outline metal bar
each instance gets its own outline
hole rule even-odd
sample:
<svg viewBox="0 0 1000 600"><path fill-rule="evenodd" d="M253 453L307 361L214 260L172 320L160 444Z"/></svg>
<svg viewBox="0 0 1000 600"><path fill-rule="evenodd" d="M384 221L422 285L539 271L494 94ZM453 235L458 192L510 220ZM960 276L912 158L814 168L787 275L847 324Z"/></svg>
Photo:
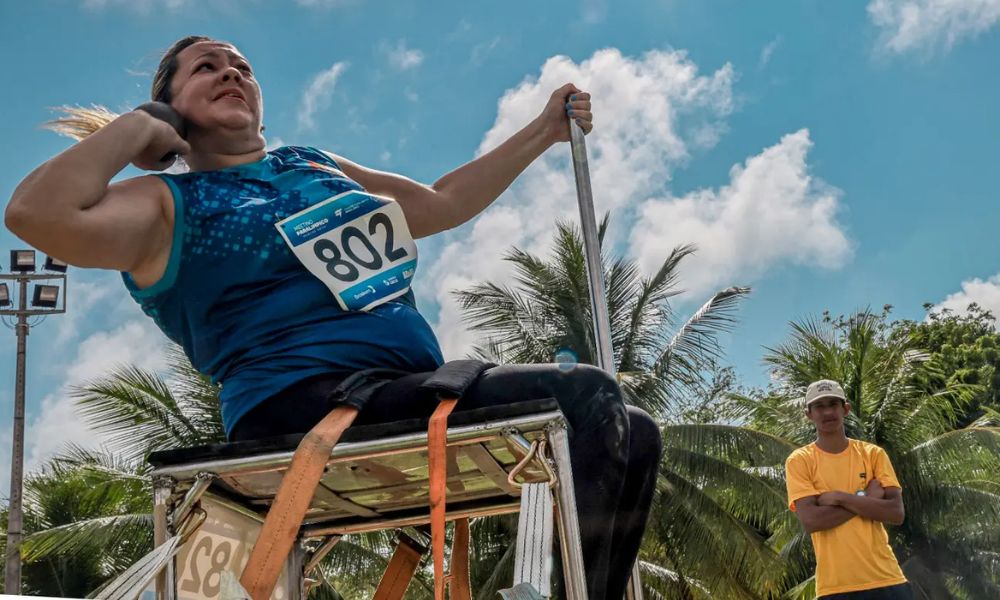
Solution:
<svg viewBox="0 0 1000 600"><path fill-rule="evenodd" d="M560 544L562 549L566 592L568 600L584 600L588 599L578 517L569 451L568 436L565 426L552 427L549 435L550 443L558 474L558 484L556 488Z"/></svg>
<svg viewBox="0 0 1000 600"><path fill-rule="evenodd" d="M613 374L615 370L613 359L610 325L608 313L602 260L595 215L586 145L583 131L572 119L570 123L571 137L571 148L581 222L588 271L597 362L599 367Z"/></svg>
<svg viewBox="0 0 1000 600"><path fill-rule="evenodd" d="M523 455L526 456L531 452L532 443L525 438L519 431L510 431L505 434L505 437L520 450Z"/></svg>
<svg viewBox="0 0 1000 600"><path fill-rule="evenodd" d="M353 498L359 496L366 496L374 493L395 496L428 489L430 479L422 478L400 484L353 490L340 492L340 497L353 505L349 508L345 506L335 507L347 512L351 512L357 516L372 517L380 516L379 513L355 502ZM476 470L465 473L455 473L446 478L446 482L450 484L461 481L469 476L481 476ZM393 510L398 501L394 499L381 504L378 507L380 511ZM494 490L486 490L486 494L494 494ZM365 513L359 513L355 507L360 508ZM319 499L326 500L326 495Z"/></svg>
<svg viewBox="0 0 1000 600"><path fill-rule="evenodd" d="M571 147L586 258L592 306L592 315L597 364L601 368L614 376L616 372L611 335L610 323L599 240L594 209L593 197L589 173L589 165L583 129L570 118ZM627 593L628 600L643 600L640 575L637 562L633 567Z"/></svg>
<svg viewBox="0 0 1000 600"><path fill-rule="evenodd" d="M154 535L154 547L160 546L167 542L170 534L169 529L168 515L170 507L170 500L177 481L170 477L159 477L153 479L154 495L153 517ZM171 561L163 572L157 575L155 587L156 593L156 600L174 600L174 590L173 561Z"/></svg>
<svg viewBox="0 0 1000 600"><path fill-rule="evenodd" d="M394 513L416 509L426 509L429 499L426 493L427 484L425 480L421 486L409 489L422 494L413 496L409 499L394 499L378 504L379 518ZM327 510L325 511L308 513L303 522L303 526L313 526L338 520L355 518L359 516L342 510ZM506 500L507 495L501 490L487 489L474 492L465 492L459 501L463 503L475 502L497 498ZM460 478L456 477L450 481L460 481Z"/></svg>
<svg viewBox="0 0 1000 600"><path fill-rule="evenodd" d="M627 600L644 600L643 591L641 581L641 573L638 558L633 565L630 578L626 590L626 596Z"/></svg>
<svg viewBox="0 0 1000 600"><path fill-rule="evenodd" d="M9 309L0 309L0 315L18 315L33 316L44 315L61 314L65 313L65 309L28 309L21 311Z"/></svg>
<svg viewBox="0 0 1000 600"><path fill-rule="evenodd" d="M387 445L362 453L354 453L349 456L341 456L333 452L328 462L328 466L344 462L359 463L377 458L421 452L426 452L426 448L415 446L408 446L402 443L399 438L394 437L376 441L378 442L389 441ZM252 465L235 472L229 472L223 473L223 478L238 475L253 475L286 470L289 463L280 461L274 462L268 462L258 466ZM449 448L490 442L498 437L495 433L486 432L459 440L449 439L448 444ZM284 451L280 454L276 453L258 455L272 458L284 456ZM245 457L249 460L254 457ZM234 459L240 461L245 459Z"/></svg>
<svg viewBox="0 0 1000 600"><path fill-rule="evenodd" d="M175 528L183 524L195 504L207 490L217 475L207 472L199 472L196 476L195 482L186 494L182 501L173 512L173 524Z"/></svg>
<svg viewBox="0 0 1000 600"><path fill-rule="evenodd" d="M314 551L309 555L308 560L304 568L304 573L308 575L310 573L317 567L322 560L334 547L343 537L339 535L333 535Z"/></svg>
<svg viewBox="0 0 1000 600"><path fill-rule="evenodd" d="M287 558L285 564L286 573L287 573L285 598L292 599L300 599L305 598L305 572L304 568L305 556L305 550L302 545L301 538L294 545Z"/></svg>
<svg viewBox="0 0 1000 600"><path fill-rule="evenodd" d="M44 273L40 274L36 273L0 273L0 281L12 281L29 280L34 281L45 280L49 280L49 281L66 279L66 274Z"/></svg>
<svg viewBox="0 0 1000 600"><path fill-rule="evenodd" d="M223 477L246 472L286 468L294 453L294 449L248 457L221 459L162 467L152 471L151 476L168 475L181 481L190 480L199 472L211 472ZM543 413L459 427L449 430L448 443L478 443L485 436L497 437L504 431L513 427L526 432L541 430L548 423L562 418L560 411L551 411ZM347 442L338 444L331 453L331 462L338 462L385 453L425 449L427 437L426 431L389 438L362 442Z"/></svg>
<svg viewBox="0 0 1000 600"><path fill-rule="evenodd" d="M343 534L362 533L387 529L423 525L430 522L429 514L394 518L390 517L379 520L374 520L338 525L319 525L302 529L301 534L302 538L320 537L332 534ZM513 498L510 502L486 507L464 510L447 511L445 519L449 521L459 518L474 518L504 514L517 513L520 507L520 502L518 498Z"/></svg>

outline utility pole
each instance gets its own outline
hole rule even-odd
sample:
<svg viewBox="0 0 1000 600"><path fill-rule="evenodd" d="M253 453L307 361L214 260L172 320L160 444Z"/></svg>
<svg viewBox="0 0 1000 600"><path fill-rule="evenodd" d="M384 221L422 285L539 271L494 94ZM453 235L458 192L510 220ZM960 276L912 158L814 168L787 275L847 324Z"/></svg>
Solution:
<svg viewBox="0 0 1000 600"><path fill-rule="evenodd" d="M44 268L58 272L51 274L35 274L34 250L11 250L11 273L0 273L0 317L5 325L14 329L17 341L12 456L5 563L5 594L16 595L21 594L21 546L23 535L23 483L25 399L26 341L30 329L29 316L41 317L35 324L48 315L65 313L66 265L49 257ZM17 285L17 306L11 309L10 290L5 280ZM34 294L30 307L28 300L29 283L33 283ZM14 316L17 320L12 324L7 322L6 316ZM58 302L60 289L63 293L61 307Z"/></svg>

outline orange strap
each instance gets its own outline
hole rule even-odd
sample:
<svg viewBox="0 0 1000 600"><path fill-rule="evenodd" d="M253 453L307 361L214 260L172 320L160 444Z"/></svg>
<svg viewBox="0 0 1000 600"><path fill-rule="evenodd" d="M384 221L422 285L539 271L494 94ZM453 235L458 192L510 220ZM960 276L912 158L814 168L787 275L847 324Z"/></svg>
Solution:
<svg viewBox="0 0 1000 600"><path fill-rule="evenodd" d="M471 600L470 570L469 562L470 527L468 517L455 520L455 525L452 552L450 584L450 600Z"/></svg>
<svg viewBox="0 0 1000 600"><path fill-rule="evenodd" d="M413 541L404 536L399 541L392 557L381 579L374 596L372 600L401 600L404 596L407 589L418 566L425 549L417 547Z"/></svg>
<svg viewBox="0 0 1000 600"><path fill-rule="evenodd" d="M247 564L243 571L240 582L254 600L268 600L294 543L307 510L330 456L332 450L343 433L355 419L359 409L351 406L340 406L332 411L309 432L305 436L297 447L290 465L282 480Z"/></svg>
<svg viewBox="0 0 1000 600"><path fill-rule="evenodd" d="M447 419L457 403L457 398L442 398L430 419L428 431L429 493L430 498L432 551L434 579L435 600L444 600L445 583L444 570L444 558L447 464Z"/></svg>

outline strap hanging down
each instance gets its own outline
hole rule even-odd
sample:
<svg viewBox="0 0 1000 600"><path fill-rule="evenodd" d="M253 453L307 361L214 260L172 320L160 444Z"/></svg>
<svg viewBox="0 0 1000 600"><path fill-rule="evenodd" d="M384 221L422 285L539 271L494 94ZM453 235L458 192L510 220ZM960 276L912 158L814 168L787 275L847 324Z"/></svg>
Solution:
<svg viewBox="0 0 1000 600"><path fill-rule="evenodd" d="M469 561L470 543L470 526L468 517L455 520L452 552L450 581L450 600L471 600L470 569Z"/></svg>
<svg viewBox="0 0 1000 600"><path fill-rule="evenodd" d="M359 410L352 406L338 406L305 435L294 453L292 461L282 480L247 564L243 571L240 582L254 600L268 600L279 577L285 561L293 545L311 500L324 471L331 452L343 433L355 419Z"/></svg>
<svg viewBox="0 0 1000 600"><path fill-rule="evenodd" d="M375 592L372 600L401 600L404 596L407 589L426 549L407 536L401 534L395 550Z"/></svg>
<svg viewBox="0 0 1000 600"><path fill-rule="evenodd" d="M529 584L544 597L551 597L550 583L552 566L554 503L549 482L522 484L521 497L514 567L514 584L524 583Z"/></svg>
<svg viewBox="0 0 1000 600"><path fill-rule="evenodd" d="M446 501L447 455L446 447L447 439L447 419L457 403L458 398L441 398L430 420L428 430L428 462L429 470L432 548L435 600L444 600L445 585L444 568L444 556Z"/></svg>

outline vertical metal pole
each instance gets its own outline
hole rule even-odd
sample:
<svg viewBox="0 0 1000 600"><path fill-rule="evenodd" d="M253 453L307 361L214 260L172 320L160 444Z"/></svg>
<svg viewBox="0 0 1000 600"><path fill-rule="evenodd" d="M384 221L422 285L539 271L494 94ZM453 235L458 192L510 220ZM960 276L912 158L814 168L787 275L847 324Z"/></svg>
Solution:
<svg viewBox="0 0 1000 600"><path fill-rule="evenodd" d="M302 541L300 537L296 541L286 560L286 565L285 569L287 574L286 588L284 598L290 600L298 600L306 597L305 580L305 550L302 545Z"/></svg>
<svg viewBox="0 0 1000 600"><path fill-rule="evenodd" d="M583 130L572 119L570 122L572 155L587 266L591 300L594 336L597 355L597 366L614 375L615 369L613 357L609 316L608 312L602 262L589 171L589 164Z"/></svg>
<svg viewBox="0 0 1000 600"><path fill-rule="evenodd" d="M22 487L23 475L25 401L25 383L26 339L29 329L25 312L27 308L27 279L18 279L19 293L18 318L15 330L17 339L15 398L10 493L5 562L5 593L9 595L21 595L21 562L20 551L23 533Z"/></svg>
<svg viewBox="0 0 1000 600"><path fill-rule="evenodd" d="M565 425L549 429L549 435L558 476L558 483L556 489L558 500L557 504L559 523L558 531L563 558L563 567L567 600L584 600L588 599L578 517L569 451L568 437Z"/></svg>
<svg viewBox="0 0 1000 600"><path fill-rule="evenodd" d="M594 336L598 366L612 375L616 375L616 367L614 361L606 290L589 171L589 166L584 133L581 127L570 118L571 148L581 221L590 288ZM629 600L643 600L639 569L637 562L633 567L626 595Z"/></svg>
<svg viewBox="0 0 1000 600"><path fill-rule="evenodd" d="M169 528L170 501L177 482L172 477L160 476L153 479L153 489L154 501L153 510L154 548L166 543L172 533ZM173 600L175 593L174 559L172 559L164 570L157 575L155 584L156 600Z"/></svg>

